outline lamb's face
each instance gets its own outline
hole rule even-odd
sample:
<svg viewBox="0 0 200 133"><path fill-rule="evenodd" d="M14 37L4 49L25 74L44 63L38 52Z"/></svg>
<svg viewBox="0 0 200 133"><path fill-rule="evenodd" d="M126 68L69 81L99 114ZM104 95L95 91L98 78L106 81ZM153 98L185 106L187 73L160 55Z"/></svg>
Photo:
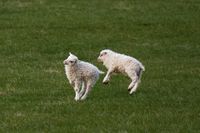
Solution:
<svg viewBox="0 0 200 133"><path fill-rule="evenodd" d="M99 57L98 58L99 63L100 62L104 62L107 58L109 58L110 53L111 55L111 50L102 50L100 53Z"/></svg>
<svg viewBox="0 0 200 133"><path fill-rule="evenodd" d="M69 54L69 55L67 59L63 61L65 62L62 62L65 64L63 65L73 66L77 63L78 59L76 56L70 53Z"/></svg>

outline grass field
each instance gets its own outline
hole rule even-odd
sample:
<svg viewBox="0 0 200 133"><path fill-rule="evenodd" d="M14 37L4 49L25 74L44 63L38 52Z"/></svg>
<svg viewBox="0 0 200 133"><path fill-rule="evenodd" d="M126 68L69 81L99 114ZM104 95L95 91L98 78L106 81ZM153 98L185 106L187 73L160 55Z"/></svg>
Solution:
<svg viewBox="0 0 200 133"><path fill-rule="evenodd" d="M27 133L35 132L40 133L45 132L88 133L188 133L200 133L200 17L200 0L1 0L0 3L0 115L0 133L10 132ZM142 82L136 94L131 96L128 93L127 88L130 81L127 77L118 75L112 77L110 84L106 86L101 83L104 76L102 76L85 102L75 102L73 89L69 84L64 73L64 67L62 63L69 51L77 55L80 59L91 62L99 67L101 70L106 71L105 67L96 61L100 50L107 48L133 56L141 61L146 66L146 71L143 73Z"/></svg>

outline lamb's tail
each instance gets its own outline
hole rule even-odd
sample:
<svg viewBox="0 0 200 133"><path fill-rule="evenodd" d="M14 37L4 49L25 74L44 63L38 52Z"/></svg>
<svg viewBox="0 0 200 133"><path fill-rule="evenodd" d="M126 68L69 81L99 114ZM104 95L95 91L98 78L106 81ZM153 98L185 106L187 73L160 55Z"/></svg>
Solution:
<svg viewBox="0 0 200 133"><path fill-rule="evenodd" d="M140 65L140 69L141 67L142 71L145 71L145 67L141 64Z"/></svg>
<svg viewBox="0 0 200 133"><path fill-rule="evenodd" d="M142 72L145 71L145 67L141 64L140 65L140 69L137 73L139 83L140 81L142 76Z"/></svg>
<svg viewBox="0 0 200 133"><path fill-rule="evenodd" d="M100 70L97 71L101 74L105 74L106 73Z"/></svg>

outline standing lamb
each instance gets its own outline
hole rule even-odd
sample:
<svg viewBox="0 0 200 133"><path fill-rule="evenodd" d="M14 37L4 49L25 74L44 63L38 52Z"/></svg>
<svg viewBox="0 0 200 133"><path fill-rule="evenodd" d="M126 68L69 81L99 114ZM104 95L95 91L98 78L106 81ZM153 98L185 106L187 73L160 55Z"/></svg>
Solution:
<svg viewBox="0 0 200 133"><path fill-rule="evenodd" d="M103 72L101 71L95 66L87 62L81 61L74 55L70 53L67 59L63 62L65 66L65 72L70 84L73 86L75 93L75 100L85 100L88 94L91 89L95 84L99 77L99 74L103 74ZM82 87L81 91L80 88L80 87Z"/></svg>
<svg viewBox="0 0 200 133"><path fill-rule="evenodd" d="M98 59L101 62L103 62L103 64L108 70L106 75L103 81L104 84L108 83L110 79L112 73L122 73L128 76L129 76L132 81L129 86L128 89L129 93L131 94L136 91L137 88L140 81L141 75L142 75L142 71L145 71L145 69L141 62L140 62L136 59L132 57L122 54L120 54L111 50L107 49L101 51L99 56Z"/></svg>

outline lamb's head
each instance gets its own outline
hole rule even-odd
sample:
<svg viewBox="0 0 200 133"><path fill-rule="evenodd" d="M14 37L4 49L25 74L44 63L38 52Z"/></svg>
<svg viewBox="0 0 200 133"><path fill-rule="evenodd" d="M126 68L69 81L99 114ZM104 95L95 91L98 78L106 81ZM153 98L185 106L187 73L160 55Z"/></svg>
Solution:
<svg viewBox="0 0 200 133"><path fill-rule="evenodd" d="M98 59L99 62L105 62L114 52L112 50L106 49L101 51L99 56Z"/></svg>
<svg viewBox="0 0 200 133"><path fill-rule="evenodd" d="M78 59L78 57L70 53L69 54L69 55L67 59L65 59L63 63L65 64L63 65L73 66L77 63Z"/></svg>

